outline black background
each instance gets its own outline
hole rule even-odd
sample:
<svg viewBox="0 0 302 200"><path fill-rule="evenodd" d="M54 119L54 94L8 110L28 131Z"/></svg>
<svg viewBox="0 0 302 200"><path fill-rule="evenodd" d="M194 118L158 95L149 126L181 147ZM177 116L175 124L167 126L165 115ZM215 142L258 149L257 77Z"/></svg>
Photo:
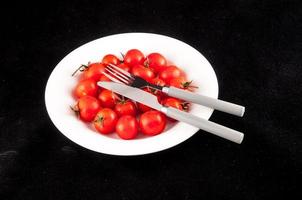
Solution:
<svg viewBox="0 0 302 200"><path fill-rule="evenodd" d="M170 1L126 1L42 2L24 5L19 2L10 1L11 5L2 5L1 20L0 122L0 199L79 199L242 199L256 199L283 198L293 195L301 196L302 160L301 111L299 107L301 102L302 42L302 7L300 1L279 1L234 0L230 1ZM55 66L65 55L82 44L104 36L125 32L149 32L167 35L181 40L196 48L209 60L217 74L220 90L219 98L247 106L243 119L217 112L212 115L211 120L245 132L245 139L241 145L234 144L201 131L190 139L177 146L162 152L143 156L123 157L106 155L93 152L76 145L61 134L54 126L47 115L44 102L44 91L48 77Z"/></svg>

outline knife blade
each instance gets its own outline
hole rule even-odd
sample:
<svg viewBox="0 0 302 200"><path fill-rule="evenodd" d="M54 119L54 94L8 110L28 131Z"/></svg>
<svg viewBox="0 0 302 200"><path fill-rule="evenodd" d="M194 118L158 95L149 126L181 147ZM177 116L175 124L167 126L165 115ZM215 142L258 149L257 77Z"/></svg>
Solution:
<svg viewBox="0 0 302 200"><path fill-rule="evenodd" d="M105 88L121 95L140 103L147 105L152 108L157 110L161 110L162 106L163 107L157 100L156 96L142 90L138 88L131 87L123 84L112 82L97 82L98 86Z"/></svg>
<svg viewBox="0 0 302 200"><path fill-rule="evenodd" d="M149 93L138 88L136 88L126 85L118 83L112 82L97 82L98 86L99 86L112 91L135 101L146 105L165 114L170 117L175 119L189 124L199 128L203 130L234 142L239 144L243 141L244 134L238 131L229 128L204 119L183 111L181 111L175 108L162 106L157 100L156 96Z"/></svg>

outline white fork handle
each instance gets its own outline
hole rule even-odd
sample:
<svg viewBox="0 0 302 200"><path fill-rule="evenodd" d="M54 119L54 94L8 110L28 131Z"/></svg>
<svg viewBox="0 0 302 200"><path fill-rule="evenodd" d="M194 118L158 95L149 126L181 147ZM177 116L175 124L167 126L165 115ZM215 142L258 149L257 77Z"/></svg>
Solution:
<svg viewBox="0 0 302 200"><path fill-rule="evenodd" d="M172 87L163 87L162 91L170 96L178 98L185 100L189 102L195 103L209 107L220 111L235 115L242 117L245 111L245 107L235 104L221 100L202 95L183 90L175 87L170 86Z"/></svg>
<svg viewBox="0 0 302 200"><path fill-rule="evenodd" d="M226 127L207 120L201 118L186 112L170 107L163 107L162 110L163 113L172 118L189 124L199 128L203 130L218 136L234 142L240 144L241 144L242 141L244 137L244 134L240 132Z"/></svg>

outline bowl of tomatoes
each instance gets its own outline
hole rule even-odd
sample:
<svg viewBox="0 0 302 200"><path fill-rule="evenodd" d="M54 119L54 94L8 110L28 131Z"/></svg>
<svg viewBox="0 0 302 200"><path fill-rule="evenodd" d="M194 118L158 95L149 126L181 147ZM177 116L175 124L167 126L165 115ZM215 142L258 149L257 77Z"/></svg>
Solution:
<svg viewBox="0 0 302 200"><path fill-rule="evenodd" d="M144 33L125 33L100 38L83 45L71 52L60 61L54 69L48 80L45 92L45 100L47 111L51 120L61 133L74 142L86 148L97 152L114 155L139 155L157 152L174 146L188 139L198 131L196 127L168 118L163 114L143 104L135 102L111 91L97 86L97 81L112 81L103 74L106 65L113 64L118 67L153 84L163 86L172 86L191 91L216 98L218 97L218 85L215 73L211 65L202 54L186 43L170 37L156 34ZM193 114L206 119L210 117L213 111L212 109L171 97L149 87L145 87L141 89L156 96L159 102L165 106L170 106Z"/></svg>

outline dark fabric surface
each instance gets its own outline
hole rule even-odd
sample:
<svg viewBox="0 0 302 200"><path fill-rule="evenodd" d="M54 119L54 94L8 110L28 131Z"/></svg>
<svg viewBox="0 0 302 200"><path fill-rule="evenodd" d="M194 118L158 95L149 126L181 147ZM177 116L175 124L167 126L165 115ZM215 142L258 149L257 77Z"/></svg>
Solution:
<svg viewBox="0 0 302 200"><path fill-rule="evenodd" d="M0 199L93 199L255 199L284 198L295 194L301 198L302 159L301 112L302 36L302 4L298 1L278 1L235 0L231 1L202 1L198 3L191 1L156 2L152 1L96 1L46 3L41 1L32 5L11 1L12 5L2 5L0 97ZM216 112L212 115L211 120L245 132L245 140L240 146L200 131L182 144L162 152L143 156L127 157L111 156L93 152L76 145L60 133L54 126L47 115L44 102L44 91L48 77L55 66L67 53L81 45L94 39L112 34L137 31L164 34L181 40L196 48L209 60L216 72L219 83L221 99L238 103L246 106L246 115L242 118Z"/></svg>

